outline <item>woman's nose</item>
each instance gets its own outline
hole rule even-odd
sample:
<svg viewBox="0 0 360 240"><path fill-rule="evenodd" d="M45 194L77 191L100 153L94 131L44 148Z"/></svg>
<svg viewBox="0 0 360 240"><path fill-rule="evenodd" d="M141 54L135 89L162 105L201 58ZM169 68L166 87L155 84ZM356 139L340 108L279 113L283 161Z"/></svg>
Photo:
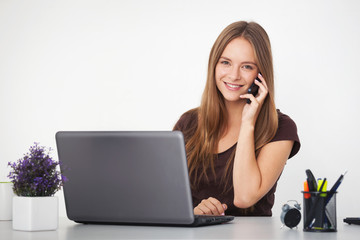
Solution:
<svg viewBox="0 0 360 240"><path fill-rule="evenodd" d="M234 67L233 67L229 73L229 78L232 80L236 80L240 79L240 68Z"/></svg>

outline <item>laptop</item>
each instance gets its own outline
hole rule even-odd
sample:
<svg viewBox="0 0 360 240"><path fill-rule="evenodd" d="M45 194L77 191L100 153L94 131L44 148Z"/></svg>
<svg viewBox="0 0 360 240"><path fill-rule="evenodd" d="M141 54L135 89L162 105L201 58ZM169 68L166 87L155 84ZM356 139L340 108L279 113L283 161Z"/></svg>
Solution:
<svg viewBox="0 0 360 240"><path fill-rule="evenodd" d="M199 226L222 223L234 220L233 216L194 216L183 134L177 131L62 131L56 133L56 142L61 169L68 180L64 183L63 190L67 215L69 219L79 223L124 224Z"/></svg>

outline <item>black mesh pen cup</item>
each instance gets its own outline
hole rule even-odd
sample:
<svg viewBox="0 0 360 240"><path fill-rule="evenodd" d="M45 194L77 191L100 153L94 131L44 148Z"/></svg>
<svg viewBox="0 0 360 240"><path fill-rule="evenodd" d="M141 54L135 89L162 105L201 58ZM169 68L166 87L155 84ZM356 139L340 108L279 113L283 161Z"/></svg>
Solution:
<svg viewBox="0 0 360 240"><path fill-rule="evenodd" d="M326 191L328 192L312 192L302 191L303 195L303 222L304 224L303 231L316 232L337 232L336 204L336 192Z"/></svg>

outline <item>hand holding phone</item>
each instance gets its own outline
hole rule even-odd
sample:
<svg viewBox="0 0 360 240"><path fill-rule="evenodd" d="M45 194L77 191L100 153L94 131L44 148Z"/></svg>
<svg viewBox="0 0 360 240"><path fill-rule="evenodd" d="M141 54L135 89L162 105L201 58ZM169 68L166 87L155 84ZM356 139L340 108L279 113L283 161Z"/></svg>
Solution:
<svg viewBox="0 0 360 240"><path fill-rule="evenodd" d="M259 86L255 84L255 80L251 85L248 90L248 93L254 95L252 96L256 96L258 93ZM251 103L251 100L249 99L248 98L246 102L249 104ZM262 81L257 77L256 76L256 81L257 79L260 83Z"/></svg>

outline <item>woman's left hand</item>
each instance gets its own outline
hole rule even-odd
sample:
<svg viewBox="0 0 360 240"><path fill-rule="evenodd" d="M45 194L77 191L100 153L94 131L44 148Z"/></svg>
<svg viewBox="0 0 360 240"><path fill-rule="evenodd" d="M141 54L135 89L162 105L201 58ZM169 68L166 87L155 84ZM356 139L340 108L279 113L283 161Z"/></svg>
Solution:
<svg viewBox="0 0 360 240"><path fill-rule="evenodd" d="M259 72L258 77L261 81L255 80L255 84L259 87L258 94L255 96L249 93L247 94L241 95L240 98L245 99L250 99L251 103L245 105L242 114L242 122L249 122L255 126L256 120L263 104L268 94L268 88L265 80L261 74Z"/></svg>

